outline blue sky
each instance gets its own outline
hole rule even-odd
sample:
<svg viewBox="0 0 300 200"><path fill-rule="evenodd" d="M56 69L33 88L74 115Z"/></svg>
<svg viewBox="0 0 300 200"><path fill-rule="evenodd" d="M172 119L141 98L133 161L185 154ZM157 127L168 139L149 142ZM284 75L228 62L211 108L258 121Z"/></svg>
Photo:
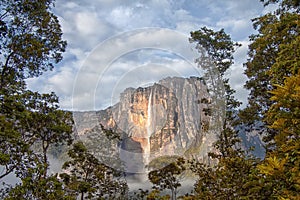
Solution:
<svg viewBox="0 0 300 200"><path fill-rule="evenodd" d="M189 33L197 30L204 26L217 30L224 28L234 41L240 42L242 46L236 51L234 64L227 74L230 78L232 87L237 90L236 98L246 103L247 93L243 88L245 80L243 64L246 60L247 47L249 43L248 36L254 32L251 19L259 16L273 9L272 7L264 8L258 0L160 0L145 0L141 1L125 0L56 0L54 11L59 18L62 27L64 39L69 43L62 62L52 71L46 73L40 77L28 80L29 88L43 92L54 91L60 98L61 108L72 110L95 110L104 108L115 103L121 91L128 87L146 86L166 76L180 76L201 75L201 70L200 72L192 61L198 56L193 45L188 43Z"/></svg>

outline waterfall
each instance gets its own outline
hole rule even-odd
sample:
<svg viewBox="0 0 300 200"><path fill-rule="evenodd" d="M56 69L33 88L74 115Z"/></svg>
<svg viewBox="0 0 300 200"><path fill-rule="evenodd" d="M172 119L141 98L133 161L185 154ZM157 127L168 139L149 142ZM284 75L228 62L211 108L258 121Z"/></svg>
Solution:
<svg viewBox="0 0 300 200"><path fill-rule="evenodd" d="M147 143L144 154L144 163L145 165L149 164L150 152L150 139L152 132L152 87L150 90L150 95L149 95L147 111L148 116L147 121L147 130L146 141Z"/></svg>
<svg viewBox="0 0 300 200"><path fill-rule="evenodd" d="M151 109L152 103L152 87L151 89L148 102L148 106L147 110L148 114L147 125L147 138L151 138L150 137L152 133L152 107Z"/></svg>

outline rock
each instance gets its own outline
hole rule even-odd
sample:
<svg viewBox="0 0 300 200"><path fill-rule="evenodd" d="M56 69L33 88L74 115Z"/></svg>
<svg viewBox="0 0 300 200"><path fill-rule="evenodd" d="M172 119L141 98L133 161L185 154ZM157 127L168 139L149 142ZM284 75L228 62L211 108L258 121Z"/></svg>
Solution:
<svg viewBox="0 0 300 200"><path fill-rule="evenodd" d="M170 155L191 156L195 155L199 157L208 151L206 144L201 148L195 148L201 146L209 133L208 128L210 124L210 117L204 111L208 106L210 98L205 83L201 78L193 77L188 78L168 77L151 86L143 88L129 88L120 94L120 102L104 110L93 112L74 112L76 124L78 130L78 134L82 136L86 132L94 126L101 124L107 129L111 129L119 134L123 140L118 144L122 152L120 155L125 163L130 157L138 163L137 159L141 159L145 166L152 160L161 156Z"/></svg>
<svg viewBox="0 0 300 200"><path fill-rule="evenodd" d="M207 156L208 152L216 151L213 145L220 131L220 126L221 122L215 119L221 115L216 112L212 115L210 114L211 102L207 87L201 78L193 77L188 78L168 77L148 87L128 88L120 94L120 101L115 105L104 110L92 112L74 112L74 118L78 137L86 141L87 146L99 156L99 160L107 162L105 164L112 166L119 166L119 170L124 170L124 166L127 172L135 174L145 172L145 166L163 156L183 156L189 158L197 158L203 162L211 163ZM249 134L239 126L240 135L243 140L243 147L258 146L256 154L264 153L261 149L262 145L261 141L256 133ZM119 137L111 138L103 133L101 126L115 133ZM211 116L215 116L213 120Z"/></svg>

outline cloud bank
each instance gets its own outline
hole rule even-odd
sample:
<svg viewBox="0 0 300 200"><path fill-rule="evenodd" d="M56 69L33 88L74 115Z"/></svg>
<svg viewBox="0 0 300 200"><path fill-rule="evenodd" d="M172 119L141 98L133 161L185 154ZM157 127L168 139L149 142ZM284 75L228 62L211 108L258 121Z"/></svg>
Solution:
<svg viewBox="0 0 300 200"><path fill-rule="evenodd" d="M231 35L233 40L240 42L243 46L238 49L235 55L235 63L228 75L233 88L237 91L236 97L245 103L247 94L243 87L245 80L243 73L243 64L246 60L247 46L249 44L248 37L253 32L251 19L259 16L267 11L259 1L248 0L242 1L230 0L226 1L218 0L146 0L137 1L123 0L99 0L95 1L83 0L71 0L67 1L57 0L54 12L59 18L64 35L64 39L68 41L68 47L63 60L53 71L46 73L40 77L27 80L30 89L45 92L54 91L60 98L60 104L62 108L72 110L93 110L102 109L117 101L119 93L128 86L137 87L152 83L166 76L188 76L201 74L193 62L198 57L193 45L188 43L189 31L194 31L204 26L217 30L224 28L227 33Z"/></svg>

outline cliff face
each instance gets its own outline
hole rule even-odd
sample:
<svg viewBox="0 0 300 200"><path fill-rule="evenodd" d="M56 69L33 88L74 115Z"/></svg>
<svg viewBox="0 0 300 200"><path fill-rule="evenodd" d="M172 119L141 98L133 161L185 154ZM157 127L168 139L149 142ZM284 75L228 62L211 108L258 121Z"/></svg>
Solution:
<svg viewBox="0 0 300 200"><path fill-rule="evenodd" d="M215 150L212 145L216 140L219 131L217 121L207 115L207 111L210 106L210 99L207 88L202 79L194 77L188 78L180 78L175 77L163 79L151 86L143 88L129 88L120 94L120 102L104 110L85 112L74 112L77 136L84 140L87 146L101 161L110 166L133 173L145 172L145 166L154 160L156 162L160 156L173 156L196 157L204 162L208 162L207 153ZM252 146L256 147L255 155L263 157L264 153L261 141L256 133L249 133L241 127L239 128L240 136L244 142L242 144L244 148ZM101 125L117 135L106 134L102 129Z"/></svg>
<svg viewBox="0 0 300 200"><path fill-rule="evenodd" d="M197 149L200 151L194 152L198 156L208 151L203 143L208 133L208 128L210 123L210 119L203 110L208 107L209 95L206 87L203 81L199 78L194 77L188 78L178 78L166 78L153 85L148 87L135 89L131 88L126 89L120 96L120 102L109 108L93 113L74 113L78 134L84 136L91 129L95 126L101 124L107 129L111 129L116 132L121 136L122 140L119 144L120 154L121 159L128 165L134 165L129 168L131 168L142 163L145 165L154 159L161 156L170 155L191 156L191 149ZM132 171L138 171L141 169L135 169Z"/></svg>

